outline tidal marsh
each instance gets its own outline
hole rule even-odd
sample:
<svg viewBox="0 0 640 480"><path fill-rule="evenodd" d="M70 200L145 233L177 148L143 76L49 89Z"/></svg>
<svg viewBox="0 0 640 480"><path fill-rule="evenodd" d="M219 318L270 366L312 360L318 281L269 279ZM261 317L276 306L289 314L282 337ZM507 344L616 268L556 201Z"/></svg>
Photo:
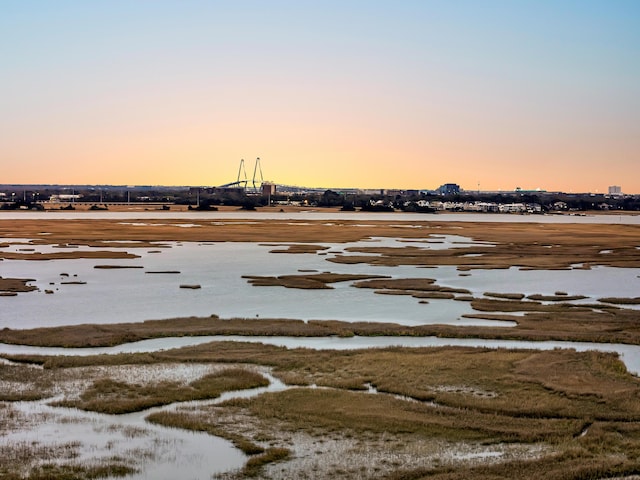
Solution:
<svg viewBox="0 0 640 480"><path fill-rule="evenodd" d="M217 342L179 349L136 354L83 356L6 356L17 363L0 364L2 433L33 429L59 411L70 417L108 411L99 418L115 419L149 413L147 427L162 425L226 438L248 455L244 466L218 475L227 478L423 478L448 479L543 478L560 479L611 478L640 473L640 380L627 372L619 357L609 353L468 348L393 348L347 351L316 351L306 348L293 349L242 342ZM567 340L640 344L636 299L601 293L589 304L570 284L525 291L510 283L505 293L485 284L480 291L451 286L434 278L378 278L348 265L380 266L449 267L456 277L491 270L585 270L603 266L619 269L640 267L640 231L636 225L527 224L412 221L410 225L342 219L330 224L320 221L226 221L194 220L190 228L177 221L122 222L115 220L32 220L27 218L0 222L0 237L7 238L5 247L21 245L21 251L0 250L0 258L15 261L94 258L135 259L143 249L164 248L170 242L257 242L268 238L275 254L289 254L297 260L323 255L339 273L330 273L313 263L304 275L278 275L277 266L256 276L248 264L244 279L263 285L325 287L342 280L376 293L408 296L384 300L428 299L433 302L468 301L472 312L466 318L491 319L515 326L401 325L402 309L383 322L310 320L205 316L134 322L0 330L0 341L36 345L87 346L112 345L165 336L186 335L283 335L290 336L413 335L540 340ZM145 455L159 455L151 449L129 457L79 463L74 460L83 445L63 442L34 446L35 458L20 469L7 467L7 478L80 478L126 475L145 468ZM0 465L17 465L15 458L28 458L21 443L0 450ZM185 285L196 285L182 265L157 265L144 273L181 273ZM393 241L340 248L340 244L380 238L401 239L411 245L394 246ZM225 391L256 387L255 395L216 401ZM267 372L287 384L285 388L264 393ZM20 409L25 405L42 405L46 415L27 418ZM39 246L81 247L72 252L33 252ZM104 276L137 272L101 272L119 267L115 265L94 273ZM37 238L41 231L48 235L24 244L23 237ZM190 298L202 292L180 292ZM452 243L448 236L465 240Z"/></svg>
<svg viewBox="0 0 640 480"><path fill-rule="evenodd" d="M237 388L235 365L253 365L271 368L274 375L296 388L211 405L203 404L155 414L150 418L157 423L211 433L228 439L257 456L242 474L278 479L277 471L304 476L300 455L315 441L319 457L337 455L330 445L340 450L342 474L319 472L318 478L382 478L397 475L407 467L397 458L415 458L410 451L440 451L427 462L416 461L414 470L405 474L416 479L426 475L472 475L476 478L489 478L497 472L528 471L574 478L574 470L579 463L581 472L630 472L640 470L640 421L640 380L626 372L616 355L593 352L492 350L472 348L380 349L357 351L318 351L233 342L218 342L149 354L84 357L21 358L43 364L44 370L24 365L2 365L3 378L16 379L16 368L22 368L24 381L35 385L48 376L59 380L72 372L85 372L93 377L74 384L80 391L66 394L84 408L97 398L107 405L123 399L130 409L145 409L148 403L127 403L131 392L137 395L147 387L164 399L160 404L185 399L174 395L178 388L157 388L157 375L124 388L122 379L109 382L110 388L95 396L109 369L178 365L228 364L218 375L200 375L199 380L184 379L185 390L196 389L196 385L214 383L212 387ZM445 444L455 451L479 451L474 460L445 455L441 447ZM355 453L359 444L377 458L376 471L364 463L366 456ZM483 459L481 452L496 452L501 461L490 455ZM305 437L305 443L299 445L291 439ZM375 386L377 394L369 393L367 385ZM263 465L265 458L278 462Z"/></svg>

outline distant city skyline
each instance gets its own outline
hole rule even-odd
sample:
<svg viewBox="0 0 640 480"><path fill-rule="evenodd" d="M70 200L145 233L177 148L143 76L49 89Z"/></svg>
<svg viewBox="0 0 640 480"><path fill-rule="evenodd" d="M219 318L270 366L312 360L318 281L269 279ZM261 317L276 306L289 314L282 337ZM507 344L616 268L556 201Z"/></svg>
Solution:
<svg viewBox="0 0 640 480"><path fill-rule="evenodd" d="M45 192L71 190L71 194L87 190L106 192L110 191L163 190L202 189L203 191L211 189L220 192L227 188L232 192L241 186L249 195L261 192L265 186L272 185L274 194L284 194L294 192L312 192L321 193L327 190L331 190L341 193L348 192L374 195L379 194L391 194L395 192L412 192L433 193L438 195L473 194L489 195L495 193L508 194L532 194L551 195L555 194L568 195L597 195L613 197L620 196L631 196L638 197L640 194L624 191L620 185L609 186L605 189L596 191L587 191L532 189L517 187L513 189L498 189L492 190L466 189L455 183L447 183L435 187L415 188L398 187L394 188L389 188L382 186L370 188L362 187L339 187L328 185L317 185L313 186L296 184L282 184L268 181L254 186L249 180L245 186L176 184L96 184L92 183L80 184L12 183L0 184L0 199L5 201L10 197L18 198L22 195L39 195ZM47 197L40 197L42 201Z"/></svg>
<svg viewBox="0 0 640 480"><path fill-rule="evenodd" d="M640 193L640 2L632 0L414 1L293 2L162 0L151 2L106 2L26 0L0 3L0 184L220 185L236 180L239 160L244 157L248 171L256 157L261 157L265 180L308 187L433 189L453 181L466 190L535 190L606 193L609 186L620 186L624 194Z"/></svg>

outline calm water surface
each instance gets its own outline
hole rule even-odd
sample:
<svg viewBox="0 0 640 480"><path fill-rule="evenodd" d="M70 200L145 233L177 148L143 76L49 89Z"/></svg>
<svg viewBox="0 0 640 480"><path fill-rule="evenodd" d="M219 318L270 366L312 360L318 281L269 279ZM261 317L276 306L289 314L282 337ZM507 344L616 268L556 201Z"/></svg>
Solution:
<svg viewBox="0 0 640 480"><path fill-rule="evenodd" d="M511 327L514 323L463 318L463 314L474 313L468 302L430 299L425 304L410 296L380 295L369 289L353 288L351 282L334 283L333 289L321 290L288 289L281 287L257 287L250 285L243 275L277 276L287 274L301 274L300 270L324 272L382 275L394 278L433 278L442 286L467 289L477 297L489 292L553 295L557 291L588 296L583 302L594 302L605 296L632 297L637 295L640 269L596 267L591 270L576 269L561 271L523 271L516 269L457 271L455 267L419 268L410 266L388 267L362 264L344 265L326 261L352 245L407 246L401 239L373 239L363 242L328 245L329 255L268 253L275 247L252 243L172 243L170 248L126 248L141 257L136 259L83 259L40 261L8 260L0 262L0 275L4 277L31 278L40 291L22 293L15 297L0 297L0 327L25 328L85 323L118 323L177 317L218 315L222 317L321 319L352 321L393 322L406 325L435 324L498 326ZM438 242L410 243L425 248L465 247L473 244L462 237L439 237ZM47 246L28 246L39 251L64 251L68 249ZM122 269L95 269L96 265L141 267ZM196 290L179 288L184 284L196 284L202 287ZM179 271L179 274L151 273L158 271ZM26 246L11 246L17 252ZM46 295L47 288L55 293ZM65 284L70 281L83 284Z"/></svg>

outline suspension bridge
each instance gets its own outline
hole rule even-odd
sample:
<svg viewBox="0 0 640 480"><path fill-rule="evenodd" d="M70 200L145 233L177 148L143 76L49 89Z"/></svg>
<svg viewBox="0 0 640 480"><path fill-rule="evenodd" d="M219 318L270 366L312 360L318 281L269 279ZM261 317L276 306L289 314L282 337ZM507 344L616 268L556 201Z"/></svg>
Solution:
<svg viewBox="0 0 640 480"><path fill-rule="evenodd" d="M235 181L218 186L218 188L243 188L248 193L255 193L253 194L261 193L262 185L264 182L263 174L261 166L260 158L258 157L255 162L251 181L249 181L246 170L244 158L240 160L237 178Z"/></svg>

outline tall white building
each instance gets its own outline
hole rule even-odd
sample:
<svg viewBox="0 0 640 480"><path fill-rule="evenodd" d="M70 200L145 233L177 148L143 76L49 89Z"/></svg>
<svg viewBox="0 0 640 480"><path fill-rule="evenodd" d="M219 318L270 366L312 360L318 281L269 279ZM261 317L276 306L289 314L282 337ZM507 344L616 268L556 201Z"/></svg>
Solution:
<svg viewBox="0 0 640 480"><path fill-rule="evenodd" d="M609 185L608 190L609 195L613 195L614 196L619 195L623 195L621 188L621 186L610 186Z"/></svg>

